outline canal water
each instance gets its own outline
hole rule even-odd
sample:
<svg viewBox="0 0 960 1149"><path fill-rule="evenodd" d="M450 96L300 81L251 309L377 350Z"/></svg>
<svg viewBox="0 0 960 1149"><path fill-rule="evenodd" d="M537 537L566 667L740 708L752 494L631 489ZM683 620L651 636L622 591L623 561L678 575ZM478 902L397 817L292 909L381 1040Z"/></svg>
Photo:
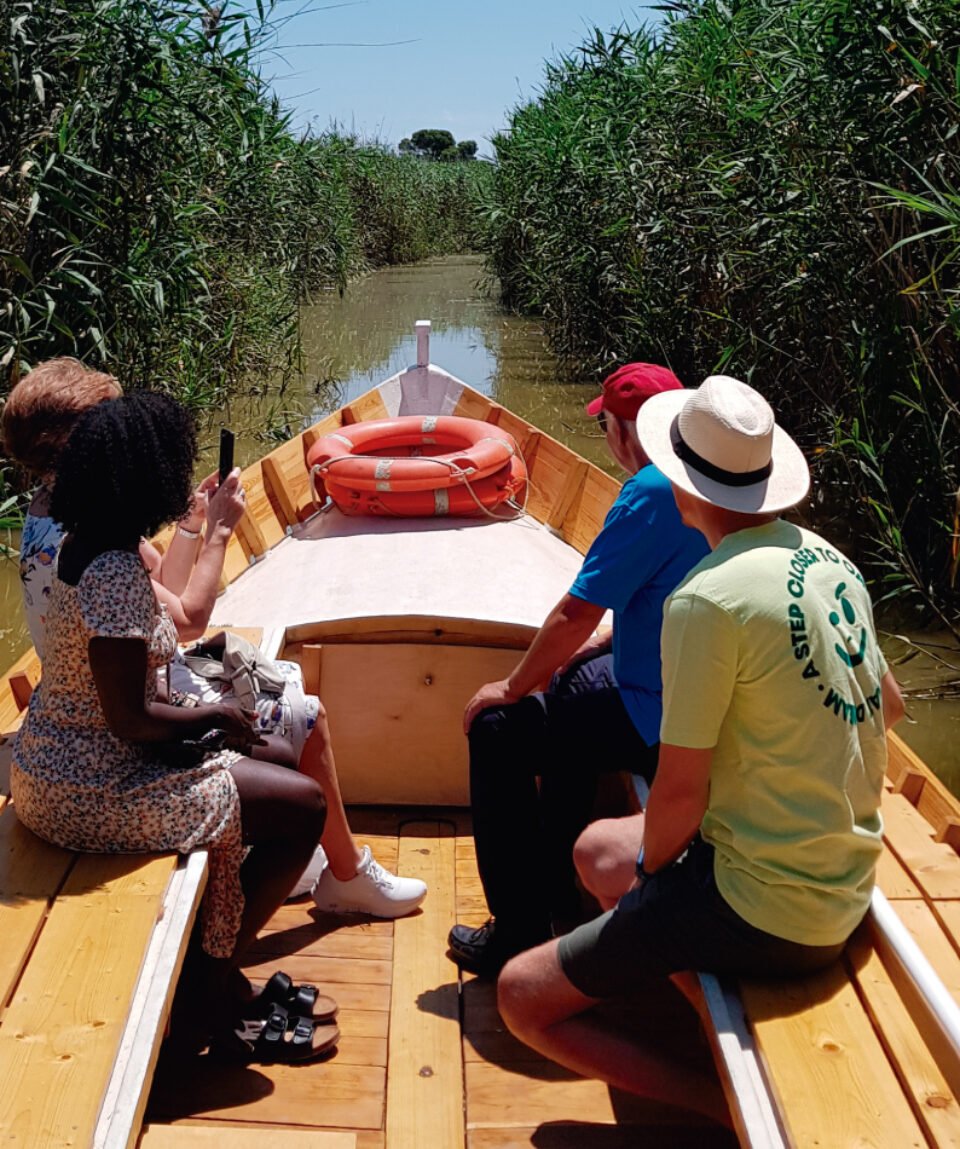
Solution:
<svg viewBox="0 0 960 1149"><path fill-rule="evenodd" d="M416 362L415 321L426 318L432 321L431 360L615 474L594 420L586 416L583 405L598 392L596 379L564 379L538 322L502 313L483 281L483 266L477 258L454 257L380 271L351 287L344 296L332 292L313 299L303 309L303 371L298 381L283 388L264 386L254 394L232 399L226 410L206 427L201 468L214 468L219 427L228 424L237 432L237 461L244 465L267 452L277 442L368 390L384 379ZM956 793L960 794L960 698L909 700L910 721L899 727L905 738ZM894 667L898 678L907 689L926 690L951 679L960 681L960 652L940 635L916 636L917 640L945 643L935 653L948 667L921 653ZM0 673L29 643L21 618L15 562L0 558ZM891 636L885 640L890 659L899 659L913 649Z"/></svg>

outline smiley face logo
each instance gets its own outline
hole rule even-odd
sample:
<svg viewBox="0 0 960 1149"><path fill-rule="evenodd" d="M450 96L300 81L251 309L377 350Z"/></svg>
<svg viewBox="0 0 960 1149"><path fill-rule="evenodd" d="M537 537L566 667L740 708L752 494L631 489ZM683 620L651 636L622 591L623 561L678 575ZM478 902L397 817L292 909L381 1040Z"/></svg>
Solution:
<svg viewBox="0 0 960 1149"><path fill-rule="evenodd" d="M867 638L867 632L866 627L861 627L860 632L858 649L852 653L850 648L856 643L855 635L845 636L841 630L844 645L835 642L835 650L846 665L852 669L857 667L864 661ZM856 623L856 613L852 604L845 595L847 584L841 581L836 588L835 595L845 622L851 629ZM840 629L841 617L836 611L830 611L829 620L835 628Z"/></svg>

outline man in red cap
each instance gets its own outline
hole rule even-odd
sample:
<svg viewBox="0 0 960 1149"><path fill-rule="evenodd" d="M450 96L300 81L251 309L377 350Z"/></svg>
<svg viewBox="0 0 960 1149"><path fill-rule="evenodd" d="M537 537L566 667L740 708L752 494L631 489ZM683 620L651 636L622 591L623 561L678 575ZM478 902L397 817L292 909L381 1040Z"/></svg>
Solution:
<svg viewBox="0 0 960 1149"><path fill-rule="evenodd" d="M629 475L571 589L553 609L509 679L483 685L465 709L464 726L470 745L471 804L478 865L492 919L479 928L455 924L448 938L451 957L464 969L495 975L511 956L550 938L554 922L576 916L578 903L571 848L589 819L599 772L627 770L651 780L657 759L661 713L660 632L664 599L708 550L701 534L682 525L668 480L650 463L639 442L634 424L640 407L653 395L683 387L674 374L662 366L632 362L610 375L586 411L599 419L611 454ZM614 613L614 630L601 636L595 633L607 609Z"/></svg>
<svg viewBox="0 0 960 1149"><path fill-rule="evenodd" d="M586 406L587 414L598 418L602 415L612 415L633 424L642 404L653 395L665 391L680 389L682 385L672 371L660 365L640 363L630 363L619 368L604 380L601 393ZM602 419L601 424L603 430L606 420ZM634 440L638 447L638 440Z"/></svg>

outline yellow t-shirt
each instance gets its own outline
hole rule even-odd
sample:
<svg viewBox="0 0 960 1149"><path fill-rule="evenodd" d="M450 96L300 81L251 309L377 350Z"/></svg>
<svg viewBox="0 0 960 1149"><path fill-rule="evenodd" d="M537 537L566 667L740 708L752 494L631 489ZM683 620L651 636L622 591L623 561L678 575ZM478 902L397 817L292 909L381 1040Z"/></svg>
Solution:
<svg viewBox="0 0 960 1149"><path fill-rule="evenodd" d="M661 742L696 749L713 748L708 806L701 833L715 848L715 874L720 894L744 920L776 936L812 946L843 942L867 910L881 844L882 824L879 808L886 758L880 682L888 667L877 644L869 595L855 566L817 535L782 520L729 535L693 569L665 604L662 640L664 714Z"/></svg>

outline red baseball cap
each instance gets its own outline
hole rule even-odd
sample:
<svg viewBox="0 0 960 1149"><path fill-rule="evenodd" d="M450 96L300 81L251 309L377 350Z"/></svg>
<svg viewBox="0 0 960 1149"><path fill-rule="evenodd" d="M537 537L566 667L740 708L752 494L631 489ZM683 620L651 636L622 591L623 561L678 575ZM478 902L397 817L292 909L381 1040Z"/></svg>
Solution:
<svg viewBox="0 0 960 1149"><path fill-rule="evenodd" d="M587 405L586 412L592 416L598 416L602 410L624 419L635 419L642 404L652 396L661 392L682 389L683 385L669 369L660 365L643 363L630 363L619 368L602 382L602 393Z"/></svg>

